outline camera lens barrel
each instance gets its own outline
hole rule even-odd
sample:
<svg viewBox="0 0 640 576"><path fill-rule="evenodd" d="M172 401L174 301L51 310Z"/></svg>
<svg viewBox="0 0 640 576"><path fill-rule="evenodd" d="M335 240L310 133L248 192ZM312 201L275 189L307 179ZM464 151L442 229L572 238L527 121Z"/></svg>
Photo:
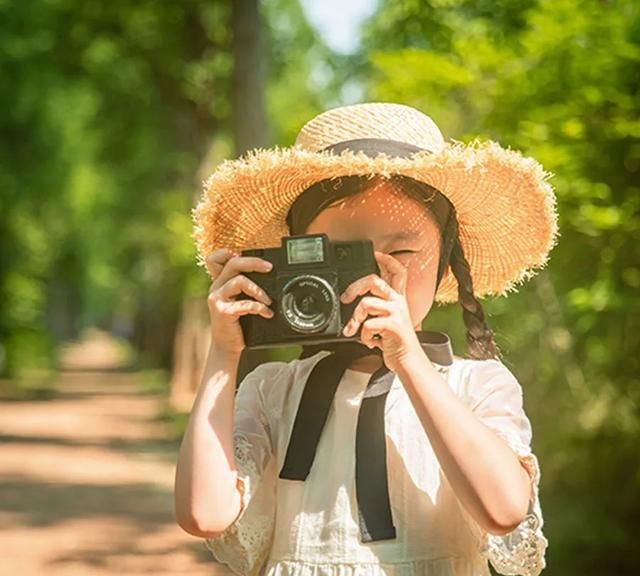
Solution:
<svg viewBox="0 0 640 576"><path fill-rule="evenodd" d="M282 317L292 329L299 333L312 334L322 331L332 320L339 309L339 302L335 291L329 282L324 278L310 274L303 274L288 281L283 287L281 299L281 305Z"/></svg>

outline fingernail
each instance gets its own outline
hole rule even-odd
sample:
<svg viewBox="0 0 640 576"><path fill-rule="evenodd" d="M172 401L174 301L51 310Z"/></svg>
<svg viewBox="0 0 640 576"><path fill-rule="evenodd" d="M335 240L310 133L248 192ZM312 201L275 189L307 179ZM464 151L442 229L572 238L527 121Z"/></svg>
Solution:
<svg viewBox="0 0 640 576"><path fill-rule="evenodd" d="M271 270L273 266L273 264L272 263L267 261L268 262L264 262L263 267L267 270Z"/></svg>

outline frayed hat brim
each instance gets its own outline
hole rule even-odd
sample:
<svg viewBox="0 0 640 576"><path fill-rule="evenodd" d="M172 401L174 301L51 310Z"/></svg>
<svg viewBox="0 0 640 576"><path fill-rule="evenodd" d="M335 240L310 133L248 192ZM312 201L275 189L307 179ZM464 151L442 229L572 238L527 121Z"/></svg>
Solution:
<svg viewBox="0 0 640 576"><path fill-rule="evenodd" d="M285 219L293 202L306 188L323 179L351 175L404 175L431 185L445 195L454 206L457 214L460 241L471 271L475 297L503 295L514 290L547 264L549 254L559 238L555 195L549 180L551 176L535 159L523 156L520 152L503 148L494 141L475 141L469 144L450 142L438 153L420 152L404 159L381 154L374 158L363 153L346 150L339 154L309 151L295 146L290 148L255 149L242 158L223 162L205 182L202 197L192 212L198 264L204 266L206 255L222 247L238 250L280 246L281 237L290 235ZM449 267L435 296L437 303L457 302L457 283Z"/></svg>

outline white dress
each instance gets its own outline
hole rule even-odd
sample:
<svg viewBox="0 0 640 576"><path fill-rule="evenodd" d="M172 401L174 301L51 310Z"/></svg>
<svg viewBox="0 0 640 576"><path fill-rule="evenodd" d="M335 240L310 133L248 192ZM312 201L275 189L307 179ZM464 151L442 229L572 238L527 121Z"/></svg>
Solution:
<svg viewBox="0 0 640 576"><path fill-rule="evenodd" d="M244 506L233 524L216 537L204 541L215 558L240 575L295 576L489 576L488 560L501 575L537 576L545 566L545 552L548 542L541 530L543 524L538 491L540 475L538 460L531 450L532 429L523 409L522 387L508 368L498 360L455 359L449 367L435 365L454 391L484 423L502 437L519 457L531 477L533 489L528 514L517 528L503 537L483 531L461 504L446 479L401 380L396 375L386 401L385 418L390 502L397 538L361 544L355 491L355 439L358 411L370 374L348 369L339 384L308 476L305 482L278 478L303 389L313 365L331 352L323 351L304 359L290 362L270 362L260 365L243 379L236 395L234 425L235 456Z"/></svg>

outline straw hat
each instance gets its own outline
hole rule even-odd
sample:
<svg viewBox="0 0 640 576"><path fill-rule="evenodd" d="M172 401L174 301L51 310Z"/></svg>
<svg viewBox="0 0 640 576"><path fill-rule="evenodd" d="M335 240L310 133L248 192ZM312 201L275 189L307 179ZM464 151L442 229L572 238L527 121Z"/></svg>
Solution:
<svg viewBox="0 0 640 576"><path fill-rule="evenodd" d="M413 107L390 103L364 103L332 109L317 116L304 125L292 148L254 149L239 159L224 161L205 182L202 197L192 212L198 263L202 267L208 254L221 247L236 249L280 247L281 237L290 235L286 221L288 211L295 199L312 184L327 178L350 175L404 175L431 185L441 192L455 207L459 228L459 238L471 271L475 297L505 294L535 274L535 269L543 268L558 236L555 194L548 180L551 175L535 160L491 141L475 141L467 145L457 141L446 142L433 120ZM434 298L438 302L457 302L457 282L448 267ZM406 151L402 157L383 152L375 154L362 152L356 144L363 141Z"/></svg>

